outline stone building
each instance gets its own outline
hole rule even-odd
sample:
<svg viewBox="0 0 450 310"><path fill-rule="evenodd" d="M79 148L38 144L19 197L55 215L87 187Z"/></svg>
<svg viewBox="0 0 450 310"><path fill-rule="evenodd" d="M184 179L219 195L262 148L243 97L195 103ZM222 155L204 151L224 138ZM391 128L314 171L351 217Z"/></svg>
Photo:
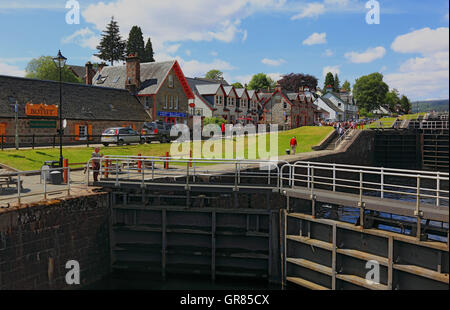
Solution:
<svg viewBox="0 0 450 310"><path fill-rule="evenodd" d="M63 134L71 137L64 139L65 143L83 140L93 140L93 135L101 135L104 130L109 127L120 127L129 126L138 130L142 127L143 123L151 120L137 97L126 90L93 86L80 84L62 83L62 118L67 121L67 126ZM59 82L38 80L7 76L0 76L0 133L3 137L3 142L13 144L15 139L16 125L22 142L26 136L36 135L38 143L52 143L53 137L58 135L59 121ZM17 124L15 119L16 115L16 103L17 105Z"/></svg>
<svg viewBox="0 0 450 310"><path fill-rule="evenodd" d="M189 124L189 100L194 101L195 97L177 61L173 61L146 63L140 63L140 58L136 55L129 55L126 60L126 65L109 67L105 67L97 72L93 77L92 84L96 86L122 89L126 89L132 94L138 97L148 115L154 121L163 121L173 123L180 123ZM91 83L88 79L87 84Z"/></svg>

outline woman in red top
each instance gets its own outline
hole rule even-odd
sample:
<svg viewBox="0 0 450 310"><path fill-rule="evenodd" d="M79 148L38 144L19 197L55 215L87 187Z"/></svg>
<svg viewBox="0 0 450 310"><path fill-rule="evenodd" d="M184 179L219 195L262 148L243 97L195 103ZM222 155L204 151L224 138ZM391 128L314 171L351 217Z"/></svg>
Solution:
<svg viewBox="0 0 450 310"><path fill-rule="evenodd" d="M295 136L290 140L290 144L292 151L292 155L295 155L295 150L297 145L297 141Z"/></svg>

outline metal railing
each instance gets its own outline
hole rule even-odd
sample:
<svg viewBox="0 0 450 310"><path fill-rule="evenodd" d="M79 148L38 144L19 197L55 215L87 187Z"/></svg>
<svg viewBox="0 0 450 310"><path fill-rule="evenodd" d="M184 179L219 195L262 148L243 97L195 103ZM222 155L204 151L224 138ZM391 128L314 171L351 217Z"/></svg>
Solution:
<svg viewBox="0 0 450 310"><path fill-rule="evenodd" d="M242 187L249 187L254 188L261 187L274 189L276 190L280 188L280 166L287 163L286 161L270 160L253 160L186 158L138 156L121 156L111 155L100 158L99 179L103 182L113 183L116 187L121 184L131 182L140 183L143 188L148 184L160 184L169 186L178 186L183 183L186 187L199 185L200 186L221 187L233 188L237 190ZM93 172L91 159L88 164L87 184L91 185L93 181L90 176ZM205 178L212 178L220 178L223 180L207 183L203 182ZM166 180L171 177L171 181Z"/></svg>
<svg viewBox="0 0 450 310"><path fill-rule="evenodd" d="M449 174L441 172L421 171L361 166L308 162L295 162L297 163L284 165L281 169L281 189L286 188L306 187L311 190L312 195L315 189L323 189L335 192L345 192L358 194L361 202L363 201L363 197L374 197L396 199L400 199L404 201L415 201L417 209L416 211L420 213L419 206L422 204L434 204L436 207L449 205Z"/></svg>
<svg viewBox="0 0 450 310"><path fill-rule="evenodd" d="M341 143L342 142L346 139L346 137L350 135L351 132L352 134L353 129L350 128L346 130L345 131L337 141L335 142L334 149L336 149Z"/></svg>
<svg viewBox="0 0 450 310"><path fill-rule="evenodd" d="M19 172L13 172L0 175L1 183L2 186L0 190L0 206L10 205L16 203L20 206L24 199L28 197L42 197L44 201L51 195L61 194L69 196L71 195L71 187L74 182L71 181L71 167L65 167L63 168L50 168L46 170L25 171ZM61 174L61 184L53 184L48 181L50 173L58 170ZM39 184L35 182L24 185L24 181L28 178L34 176L39 179ZM63 177L68 181L64 183ZM11 191L15 185L15 190ZM2 187L6 184L6 188Z"/></svg>

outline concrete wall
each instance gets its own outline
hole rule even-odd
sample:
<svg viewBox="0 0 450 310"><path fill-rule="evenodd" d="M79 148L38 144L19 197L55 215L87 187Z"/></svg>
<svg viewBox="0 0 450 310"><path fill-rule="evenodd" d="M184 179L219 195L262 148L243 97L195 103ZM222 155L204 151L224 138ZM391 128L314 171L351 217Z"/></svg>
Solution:
<svg viewBox="0 0 450 310"><path fill-rule="evenodd" d="M23 208L10 210L0 210L0 289L69 289L79 287L66 285L65 276L69 270L64 267L68 260L77 260L80 265L80 281L82 286L98 280L110 272L109 229L110 213L108 203L108 194L100 193L81 197L72 198L61 201L57 200L43 204L31 205Z"/></svg>

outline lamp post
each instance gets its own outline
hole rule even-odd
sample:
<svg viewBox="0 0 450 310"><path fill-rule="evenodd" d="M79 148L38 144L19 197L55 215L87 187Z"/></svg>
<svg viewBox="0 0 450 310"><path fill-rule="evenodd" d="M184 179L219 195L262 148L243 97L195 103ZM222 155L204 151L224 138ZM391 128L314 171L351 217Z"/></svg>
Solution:
<svg viewBox="0 0 450 310"><path fill-rule="evenodd" d="M63 165L62 144L63 133L62 122L62 69L64 68L67 58L64 57L59 50L57 56L52 59L59 70L59 123L59 135L60 149L59 166L62 167Z"/></svg>

